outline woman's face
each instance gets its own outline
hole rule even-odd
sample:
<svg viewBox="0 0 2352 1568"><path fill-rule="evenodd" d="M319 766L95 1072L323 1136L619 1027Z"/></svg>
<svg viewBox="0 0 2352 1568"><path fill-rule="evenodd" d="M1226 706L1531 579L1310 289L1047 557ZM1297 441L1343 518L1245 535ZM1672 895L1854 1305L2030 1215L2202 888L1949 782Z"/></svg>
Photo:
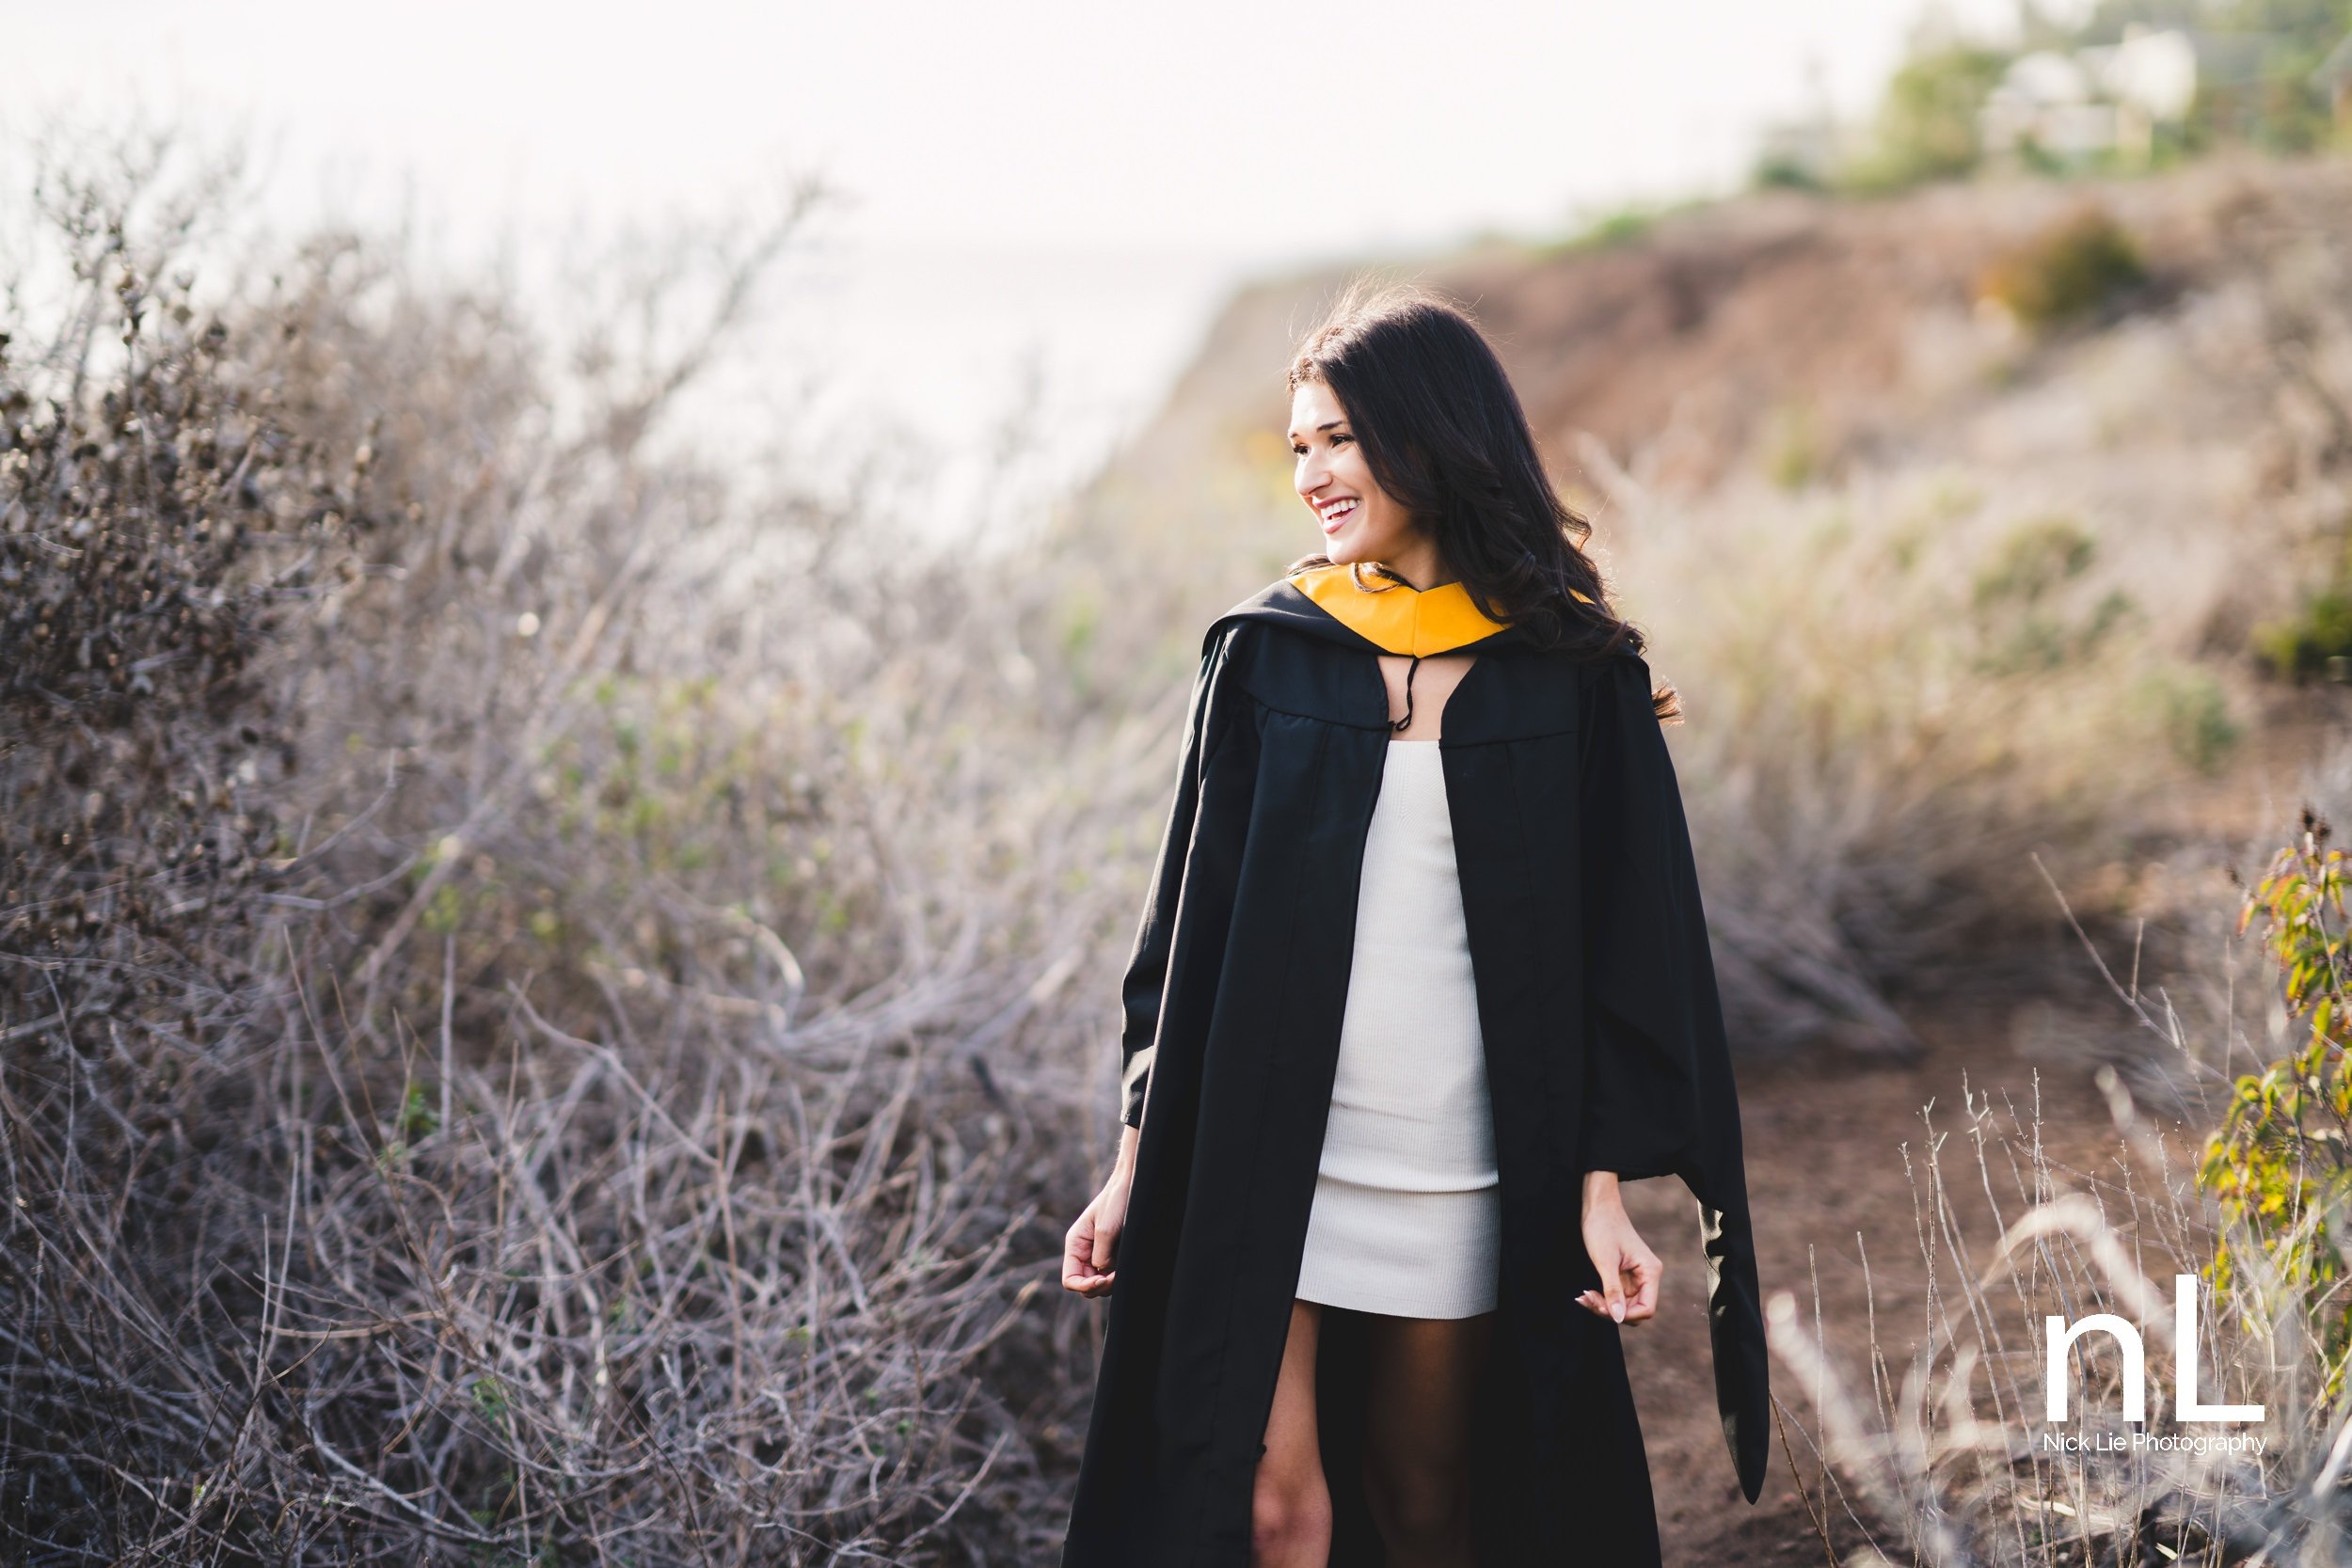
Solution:
<svg viewBox="0 0 2352 1568"><path fill-rule="evenodd" d="M1414 555L1418 535L1406 510L1376 484L1343 408L1327 385L1318 380L1302 383L1294 393L1289 435L1295 459L1295 487L1315 515L1325 540L1324 551L1333 562L1376 562L1395 566L1400 559Z"/></svg>

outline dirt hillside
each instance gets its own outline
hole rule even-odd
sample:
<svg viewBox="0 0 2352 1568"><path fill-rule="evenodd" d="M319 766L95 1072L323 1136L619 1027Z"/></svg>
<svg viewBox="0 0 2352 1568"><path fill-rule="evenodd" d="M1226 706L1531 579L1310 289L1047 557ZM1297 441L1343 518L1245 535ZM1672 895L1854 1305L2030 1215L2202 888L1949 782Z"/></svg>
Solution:
<svg viewBox="0 0 2352 1568"><path fill-rule="evenodd" d="M1613 489L1692 498L1759 481L1837 485L1862 473L1947 463L2037 477L2098 516L2178 507L2217 526L2297 481L2305 430L2344 417L2316 401L2286 341L2274 357L2259 345L2294 336L2294 319L2240 321L2276 315L2310 246L2352 247L2352 161L2223 160L2154 179L1943 186L1871 202L1769 191L1666 215L1606 245L1494 243L1460 252L1364 263L1365 269L1431 284L1469 303L1503 357L1557 481L1604 525ZM1134 615L1104 645L1201 623L1316 542L1290 491L1282 368L1350 267L1260 281L1232 298L1155 417L1072 506L1063 535L1081 556L1108 550L1104 593L1134 595L1118 564L1143 551L1170 599L1168 617ZM2029 343L1979 300L1986 269L2085 208L2106 212L2127 232L2148 274L2095 318Z"/></svg>

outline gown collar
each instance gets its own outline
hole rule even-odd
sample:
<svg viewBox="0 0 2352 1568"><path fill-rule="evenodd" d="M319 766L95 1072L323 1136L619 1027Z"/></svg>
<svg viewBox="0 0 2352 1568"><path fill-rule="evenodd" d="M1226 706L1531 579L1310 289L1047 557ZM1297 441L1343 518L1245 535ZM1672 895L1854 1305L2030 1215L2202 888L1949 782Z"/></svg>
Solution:
<svg viewBox="0 0 2352 1568"><path fill-rule="evenodd" d="M1462 581L1456 580L1422 591L1391 578L1377 578L1379 587L1365 587L1348 563L1333 563L1293 572L1286 579L1333 618L1389 653L1424 657L1483 641L1507 628L1510 623L1491 619L1478 609Z"/></svg>

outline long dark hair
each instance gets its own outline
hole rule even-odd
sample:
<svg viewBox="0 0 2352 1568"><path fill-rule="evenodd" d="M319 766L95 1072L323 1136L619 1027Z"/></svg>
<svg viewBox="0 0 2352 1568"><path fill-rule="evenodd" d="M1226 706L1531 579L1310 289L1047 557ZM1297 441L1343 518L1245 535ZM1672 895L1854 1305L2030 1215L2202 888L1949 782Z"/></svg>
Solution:
<svg viewBox="0 0 2352 1568"><path fill-rule="evenodd" d="M1544 472L1521 403L1491 346L1461 308L1418 285L1375 286L1359 277L1302 342L1288 370L1288 389L1314 381L1326 383L1344 410L1375 482L1434 539L1441 558L1483 613L1524 627L1535 646L1590 659L1645 649L1643 632L1610 610L1598 569L1581 548L1592 524L1559 497ZM1652 700L1661 720L1680 717L1673 688L1661 685ZM1292 563L1289 572L1330 563L1319 551Z"/></svg>

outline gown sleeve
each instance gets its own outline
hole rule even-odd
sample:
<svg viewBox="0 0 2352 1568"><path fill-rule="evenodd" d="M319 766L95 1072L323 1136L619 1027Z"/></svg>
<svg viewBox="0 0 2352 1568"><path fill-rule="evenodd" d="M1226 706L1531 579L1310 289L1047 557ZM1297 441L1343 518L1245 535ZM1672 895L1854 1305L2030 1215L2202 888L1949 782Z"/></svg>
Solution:
<svg viewBox="0 0 2352 1568"><path fill-rule="evenodd" d="M1699 1186L1708 1099L1730 1093L1728 1060L1695 870L1677 776L1651 699L1648 667L1639 658L1619 656L1592 673L1581 755L1580 816L1583 841L1585 965L1589 1011L1582 1169L1615 1171L1623 1180L1681 1174Z"/></svg>
<svg viewBox="0 0 2352 1568"><path fill-rule="evenodd" d="M1580 1166L1618 1172L1621 1180L1677 1174L1696 1196L1708 1274L1708 1311L1720 1413L1745 1495L1757 1497L1768 1455L1769 1397L1765 1343L1735 1086L1698 879L1677 776L1651 699L1651 672L1637 657L1616 656L1589 673L1580 762L1588 1054Z"/></svg>
<svg viewBox="0 0 2352 1568"><path fill-rule="evenodd" d="M1213 720L1210 700L1226 641L1219 637L1204 647L1190 696L1174 800L1166 823L1142 915L1120 986L1122 1030L1120 1045L1122 1124L1140 1128L1156 1049L1156 1034L1179 900L1200 796L1201 776L1211 746Z"/></svg>

